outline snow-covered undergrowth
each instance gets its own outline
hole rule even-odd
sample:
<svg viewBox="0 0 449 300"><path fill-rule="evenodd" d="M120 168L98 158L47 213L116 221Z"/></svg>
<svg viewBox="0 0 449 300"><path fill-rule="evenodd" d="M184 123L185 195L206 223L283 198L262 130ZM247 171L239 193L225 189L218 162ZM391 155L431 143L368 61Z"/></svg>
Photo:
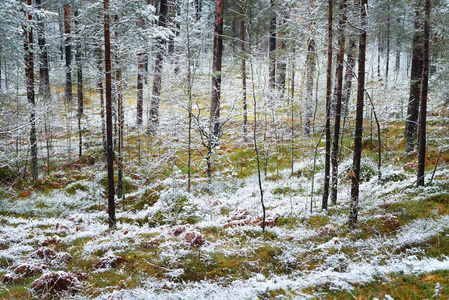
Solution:
<svg viewBox="0 0 449 300"><path fill-rule="evenodd" d="M370 169L375 170L375 164L368 160L364 161L367 171L361 187L359 227L352 231L346 228L350 198L346 170L351 162L345 160L341 165L341 181L337 206L331 206L328 211L321 210L321 195L318 191L322 187L323 171L316 173L313 194L311 178L306 173L313 165L313 160L305 160L294 165L295 176L290 176L291 169L281 170L267 176L263 184L265 205L267 209L267 226L265 234L260 227L261 217L260 192L256 175L240 179L232 176L233 169L216 172L213 186L198 184L193 193L187 193L182 172L173 172L172 176L161 182L157 199L138 210L117 204L117 229L109 232L107 225L107 215L101 195L101 176L85 183L80 190L59 189L47 194L35 194L26 199L5 200L1 202L0 259L0 274L10 274L16 267L25 263L45 263L51 258L30 255L42 246L55 250L54 259L61 253L68 253L74 258L57 265L57 269L75 274L88 274L78 278L83 287L76 286L76 293L57 295L64 297L79 299L250 299L259 297L298 298L310 298L337 291L349 291L392 274L413 275L449 269L449 256L437 247L447 247L449 230L449 212L447 200L429 200L429 196L447 193L449 172L445 169L438 170L433 184L424 188L411 187L415 180L414 175L396 167L384 167L381 181ZM136 200L145 195L149 187L142 187L131 194ZM12 283L4 281L0 286L6 296ZM49 263L49 268L43 270L45 275L56 270L53 264ZM15 284L27 286L27 280Z"/></svg>

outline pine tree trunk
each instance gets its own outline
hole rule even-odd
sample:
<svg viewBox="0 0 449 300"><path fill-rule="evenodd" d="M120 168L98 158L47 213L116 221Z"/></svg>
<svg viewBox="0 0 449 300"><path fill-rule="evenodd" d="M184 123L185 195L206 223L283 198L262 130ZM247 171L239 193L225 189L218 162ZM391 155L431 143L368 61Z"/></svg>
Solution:
<svg viewBox="0 0 449 300"><path fill-rule="evenodd" d="M160 38L158 42L157 48L158 47L156 56L155 61L153 87L151 99L151 106L150 110L149 123L147 133L151 136L156 136L159 124L159 108L160 98L162 79L163 61L165 40ZM167 18L166 18L168 9L167 0L160 0L160 9L159 14L158 27L165 28L167 25Z"/></svg>
<svg viewBox="0 0 449 300"><path fill-rule="evenodd" d="M223 31L223 24L224 0L215 0L215 19L214 42L213 46L214 48L213 60L212 79L212 92L210 114L210 130L217 138L219 135L220 119L220 108L221 80L223 43L222 39Z"/></svg>
<svg viewBox="0 0 449 300"><path fill-rule="evenodd" d="M78 107L78 111L77 115L78 121L79 145L79 158L81 158L83 145L82 138L82 134L81 119L84 111L83 102L83 71L82 66L81 41L79 36L76 42L76 48L75 59L77 67L77 89ZM78 19L78 8L75 11L75 27L78 34L80 34L79 24Z"/></svg>
<svg viewBox="0 0 449 300"><path fill-rule="evenodd" d="M245 33L245 19L241 20L240 29L241 47L242 55L241 53L242 58L241 59L242 67L241 72L242 70L242 88L243 108L243 131L244 141L246 144L248 140L247 135L248 131L247 102L247 89L246 78L247 80L246 64Z"/></svg>
<svg viewBox="0 0 449 300"><path fill-rule="evenodd" d="M361 11L360 15L361 19L361 32L359 40L359 58L358 79L358 83L356 111L356 122L354 142L354 146L353 165L350 173L352 181L351 184L351 205L349 215L349 227L354 228L357 224L358 213L359 193L360 170L362 147L363 125L363 111L365 87L365 66L366 54L367 20L367 8L368 4L367 0L361 0Z"/></svg>
<svg viewBox="0 0 449 300"><path fill-rule="evenodd" d="M112 103L111 58L110 29L109 0L103 0L104 10L104 32L105 54L105 67L106 103L106 121L107 143L107 162L108 184L108 205L109 227L111 229L115 228L116 224L115 208L115 204L114 200L115 196L114 182L113 159L112 118Z"/></svg>
<svg viewBox="0 0 449 300"><path fill-rule="evenodd" d="M98 59L97 63L98 69L100 75L98 78L97 86L98 86L100 97L100 106L101 128L104 154L104 158L107 163L107 141L106 128L105 111L104 98L103 77L102 56L102 50L100 46L99 47L97 52L98 54Z"/></svg>
<svg viewBox="0 0 449 300"><path fill-rule="evenodd" d="M423 35L420 29L421 25L420 14L420 9L418 5L421 2L417 0L415 10L414 33L412 49L411 77L410 80L410 94L408 103L407 116L405 127L406 153L413 151L415 144L417 135L419 107L419 103L421 88L421 83L423 64L422 56L423 50Z"/></svg>
<svg viewBox="0 0 449 300"><path fill-rule="evenodd" d="M352 85L352 80L354 76L355 60L354 55L354 51L356 46L356 42L355 40L351 38L349 42L349 48L347 56L347 63L345 75L344 80L344 85L342 99L342 113L345 118L348 116L349 107L349 100L351 95Z"/></svg>
<svg viewBox="0 0 449 300"><path fill-rule="evenodd" d="M337 68L336 102L336 108L334 134L331 157L332 165L332 176L331 199L332 204L336 205L337 201L338 171L338 155L339 149L340 131L341 113L342 107L343 73L343 67L345 47L345 37L344 33L346 25L347 15L347 1L343 0L340 7L339 39L338 41L339 47L339 52Z"/></svg>
<svg viewBox="0 0 449 300"><path fill-rule="evenodd" d="M37 26L38 34L37 32L38 40L38 44L40 49L39 60L40 58L39 79L40 83L39 88L39 92L45 100L49 100L51 96L50 88L49 71L49 65L48 52L46 44L45 29L43 20L39 20ZM42 3L41 5L41 0L36 0L36 5L39 10L43 10Z"/></svg>
<svg viewBox="0 0 449 300"><path fill-rule="evenodd" d="M137 126L141 126L142 125L143 117L143 96L144 64L144 53L140 51L137 55L138 62L137 71Z"/></svg>
<svg viewBox="0 0 449 300"><path fill-rule="evenodd" d="M421 84L420 111L419 120L419 132L418 159L417 182L417 186L424 186L425 181L424 174L425 169L426 149L426 126L427 104L428 83L429 73L429 51L430 29L430 15L431 5L430 0L426 0L425 3L424 36L423 59L422 79Z"/></svg>
<svg viewBox="0 0 449 300"><path fill-rule="evenodd" d="M326 95L326 111L325 130L326 142L325 165L324 186L322 204L322 209L327 209L328 204L329 190L330 161L330 143L331 145L330 118L331 95L332 87L332 42L333 36L332 32L333 20L333 0L328 0L328 32L327 65L327 72Z"/></svg>
<svg viewBox="0 0 449 300"><path fill-rule="evenodd" d="M37 144L35 108L34 74L34 63L33 40L33 32L31 26L32 17L29 13L27 15L29 22L24 29L24 40L25 62L26 88L27 86L27 99L30 106L30 123L31 127L30 132L31 163L32 176L34 180L38 180ZM28 0L27 5L31 6L33 1Z"/></svg>
<svg viewBox="0 0 449 300"><path fill-rule="evenodd" d="M390 8L391 6L389 1L388 0L387 11L387 23L386 42L386 64L385 83L385 88L388 89L388 82L389 71L390 51Z"/></svg>
<svg viewBox="0 0 449 300"><path fill-rule="evenodd" d="M315 71L316 61L316 56L315 41L313 37L309 37L308 42L308 50L306 60L307 75L306 76L306 106L305 113L304 134L306 137L310 137L311 123L313 112L313 79Z"/></svg>
<svg viewBox="0 0 449 300"><path fill-rule="evenodd" d="M271 21L270 19L269 34L269 88L271 94L272 99L274 97L273 93L275 88L276 66L276 16L274 10L274 0L270 0L270 7L271 11L270 12L272 16Z"/></svg>
<svg viewBox="0 0 449 300"><path fill-rule="evenodd" d="M72 52L71 45L72 41L71 36L71 28L72 10L70 5L66 4L64 7L64 22L65 44L65 56L66 78L66 83L65 92L67 101L70 102L72 101L72 81L71 74Z"/></svg>

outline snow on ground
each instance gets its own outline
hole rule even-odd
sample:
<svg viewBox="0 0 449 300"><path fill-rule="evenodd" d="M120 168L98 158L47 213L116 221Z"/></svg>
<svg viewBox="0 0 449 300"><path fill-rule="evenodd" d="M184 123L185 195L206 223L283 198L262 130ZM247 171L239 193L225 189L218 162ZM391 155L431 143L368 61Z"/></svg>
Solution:
<svg viewBox="0 0 449 300"><path fill-rule="evenodd" d="M348 237L338 235L323 243L309 240L318 233L305 224L298 224L295 228L275 227L266 229L277 236L276 240L265 241L261 238L248 239L244 245L240 243L236 235L244 235L248 230L253 232L262 230L250 224L236 227L225 227L231 217L246 209L253 218L261 215L259 191L256 175L241 179L231 179L223 175L216 178L210 194L187 194L183 180L179 174L163 182L167 188L162 191L158 202L137 212L123 211L118 207L117 217L135 220L153 216L159 211L167 211L173 198L185 197L188 201L185 205L197 211L200 222L189 230L200 230L211 227L218 227L226 232L226 236L221 239L210 240L208 245L203 246L201 254L205 261L214 253L246 255L264 244L282 249L276 258L283 264L299 264L298 257L305 254L310 258L319 258L322 262L314 269L295 270L289 275L263 275L255 272L248 280L222 280L179 283L170 280L181 276L185 270L175 267L179 259L191 253L179 239L166 239L157 246L161 249L160 257L174 267L164 269L166 279L146 278L140 288L114 291L106 290L96 299L251 299L268 290L283 289L287 291L303 289L312 286L328 284L334 289L351 289L353 284L372 281L375 277L397 272L408 274L416 274L438 270L449 270L449 257L431 258L424 257L421 250L412 248L395 254L389 251L407 245L419 244L449 230L449 215L439 216L437 212L432 218L414 220L401 226L393 238L381 235L355 241ZM100 202L99 184L97 180L89 184L87 191L77 191L73 196L62 190L45 195L35 195L25 201L6 200L0 203L1 210L5 213L1 217L0 244L9 244L8 248L0 250L0 259L7 259L15 266L28 259L29 253L35 250L36 244L53 235L60 235L62 229L61 242L69 244L81 238L89 238L83 246L82 255L88 257L99 251L111 253L124 250L131 251L147 241L144 235L168 236L170 228L166 226L151 227L119 222L115 231L109 232L106 224L107 212L91 208ZM297 216L306 218L312 216L324 216L325 213L314 207L310 214L311 181L304 177L288 177L290 170L282 170L280 180L264 182L265 204L269 216ZM407 198L403 191L414 182L415 178L394 167L383 167L383 177L403 175L403 180L383 182L381 186L376 175L361 185L360 222L381 217L375 213L381 205L402 201ZM349 187L342 184L336 213L329 216L330 223L338 228L345 225L347 216L338 211L349 206ZM295 171L311 167L312 160L297 163L294 167ZM355 248L356 258L350 257L341 251L342 247ZM316 175L315 190L320 189L323 173ZM314 295L295 294L296 299L309 298ZM447 175L448 170L440 170L437 175ZM320 197L316 196L317 206L320 206ZM74 295L74 299L80 299L84 297ZM56 223L65 227L55 228ZM343 171L348 162L341 165ZM434 187L426 187L430 193ZM418 197L408 201L420 201ZM28 219L20 215L32 215ZM220 213L227 208L228 214ZM144 193L142 188L136 195ZM279 188L286 192L279 193Z"/></svg>

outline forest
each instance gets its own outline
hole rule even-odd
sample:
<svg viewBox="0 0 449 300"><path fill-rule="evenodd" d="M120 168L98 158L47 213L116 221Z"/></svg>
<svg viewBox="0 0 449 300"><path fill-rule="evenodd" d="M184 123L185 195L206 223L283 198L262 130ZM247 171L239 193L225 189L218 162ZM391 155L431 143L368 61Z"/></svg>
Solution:
<svg viewBox="0 0 449 300"><path fill-rule="evenodd" d="M448 299L449 295L449 6L448 0L11 0L0 0L0 299Z"/></svg>

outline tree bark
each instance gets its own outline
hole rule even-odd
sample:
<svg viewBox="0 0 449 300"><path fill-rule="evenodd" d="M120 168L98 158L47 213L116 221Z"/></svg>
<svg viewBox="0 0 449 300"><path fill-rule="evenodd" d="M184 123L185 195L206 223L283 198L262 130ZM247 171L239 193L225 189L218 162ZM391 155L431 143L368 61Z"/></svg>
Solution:
<svg viewBox="0 0 449 300"><path fill-rule="evenodd" d="M159 124L159 108L162 78L163 61L165 40L161 38L158 39L157 52L155 62L152 94L151 99L151 105L150 112L148 129L147 133L151 136L156 136ZM163 28L167 27L167 13L168 9L167 0L160 0L160 6L158 23L158 27Z"/></svg>
<svg viewBox="0 0 449 300"><path fill-rule="evenodd" d="M352 37L349 42L349 48L347 56L347 63L344 80L344 86L343 90L344 90L342 97L342 108L343 112L342 113L345 118L347 117L349 109L349 101L351 94L352 86L352 82L354 75L355 62L354 51L356 46L356 42Z"/></svg>
<svg viewBox="0 0 449 300"><path fill-rule="evenodd" d="M108 190L108 205L109 227L111 229L115 228L116 224L115 208L115 204L114 200L115 196L114 182L113 159L112 118L112 101L111 62L110 27L109 4L109 0L103 0L104 16L104 32L105 54L105 64L106 106L106 120L107 142L107 156Z"/></svg>
<svg viewBox="0 0 449 300"><path fill-rule="evenodd" d="M356 124L355 131L354 146L353 163L351 175L351 205L349 215L349 227L354 228L357 224L358 213L359 193L360 168L362 147L363 125L363 111L365 87L365 66L366 54L367 20L367 8L368 4L367 0L361 0L361 10L360 14L361 20L361 32L359 40L358 90L357 93Z"/></svg>
<svg viewBox="0 0 449 300"><path fill-rule="evenodd" d="M82 136L81 119L84 111L83 102L83 79L82 58L81 48L82 48L80 37L78 36L76 44L76 48L75 59L77 67L77 87L78 109L77 117L78 121L79 145L79 159L82 155L82 146L83 148ZM79 35L80 33L78 18L78 7L75 11L75 26L77 34Z"/></svg>
<svg viewBox="0 0 449 300"><path fill-rule="evenodd" d="M308 50L306 60L307 67L306 84L306 107L305 112L304 135L309 138L310 135L311 125L311 121L313 114L313 79L315 71L316 63L316 56L315 41L313 37L309 37L308 42Z"/></svg>
<svg viewBox="0 0 449 300"><path fill-rule="evenodd" d="M33 33L31 25L32 18L31 14L26 14L29 22L24 29L24 40L25 62L26 88L27 86L27 99L30 106L30 127L31 125L30 133L31 161L32 176L34 180L38 180L37 144L35 109L35 102L34 79L34 63L33 40ZM30 6L32 5L32 1L28 0L26 5Z"/></svg>
<svg viewBox="0 0 449 300"><path fill-rule="evenodd" d="M223 31L223 24L224 0L215 0L215 19L214 42L213 46L214 48L213 60L212 81L212 95L211 99L210 120L210 129L217 138L219 136L220 114L220 107L221 81L222 77L221 73L222 67L222 61L223 43L222 39Z"/></svg>
<svg viewBox="0 0 449 300"><path fill-rule="evenodd" d="M411 72L410 85L410 92L407 111L407 117L405 127L406 153L413 151L415 144L417 135L419 107L419 103L421 88L421 83L423 64L422 58L423 50L423 34L420 29L421 25L420 14L420 9L418 5L421 1L417 1L415 8L415 15L414 28L415 30L413 39Z"/></svg>
<svg viewBox="0 0 449 300"><path fill-rule="evenodd" d="M430 29L430 15L431 5L430 0L426 0L425 3L424 36L423 59L422 79L421 84L420 111L419 122L419 136L418 159L417 182L417 186L424 186L425 181L424 174L425 169L426 147L426 126L427 104L428 83L429 73L429 51Z"/></svg>
<svg viewBox="0 0 449 300"><path fill-rule="evenodd" d="M107 140L105 115L104 94L103 79L102 54L102 50L100 46L98 48L98 59L97 64L100 75L98 78L97 86L99 90L100 98L100 110L102 137L103 142L104 158L107 163Z"/></svg>
<svg viewBox="0 0 449 300"><path fill-rule="evenodd" d="M142 125L143 117L143 96L144 64L144 55L145 55L142 51L137 54L138 63L137 70L137 126L141 126Z"/></svg>
<svg viewBox="0 0 449 300"><path fill-rule="evenodd" d="M46 45L45 28L43 20L39 20L37 27L38 44L40 49L39 60L40 58L39 79L40 83L39 88L39 92L43 98L47 100L51 97L50 86L49 73L49 69L48 50ZM36 0L36 5L39 10L43 10L42 3L41 5L41 0Z"/></svg>
<svg viewBox="0 0 449 300"><path fill-rule="evenodd" d="M271 94L271 98L275 97L274 96L273 94L275 90L276 68L276 16L274 10L274 0L270 0L270 12L272 16L270 20L269 33L269 89Z"/></svg>
<svg viewBox="0 0 449 300"><path fill-rule="evenodd" d="M347 15L347 1L343 0L340 7L340 13L339 36L338 45L339 43L339 52L337 68L336 102L336 109L334 129L334 136L333 140L331 157L332 165L332 176L331 199L332 204L336 205L337 201L338 171L338 157L339 147L340 131L341 113L342 107L343 73L343 67L345 47L345 37L344 33L346 25Z"/></svg>
<svg viewBox="0 0 449 300"><path fill-rule="evenodd" d="M391 8L390 1L388 0L387 9L387 23L386 42L386 64L385 83L385 87L387 90L388 86L388 81L389 71L390 51L390 19L391 21L390 14Z"/></svg>
<svg viewBox="0 0 449 300"><path fill-rule="evenodd" d="M330 149L331 141L330 122L330 118L332 83L332 43L333 35L332 31L333 21L333 0L328 0L328 37L327 60L327 72L326 95L326 111L325 130L326 142L325 165L324 186L322 204L322 209L327 209L328 204L329 190L330 161Z"/></svg>
<svg viewBox="0 0 449 300"><path fill-rule="evenodd" d="M248 140L247 136L248 128L248 119L247 114L248 116L247 107L247 86L246 81L247 77L246 66L246 60L245 37L245 20L243 19L242 18L240 26L241 49L242 53L241 56L242 70L241 68L242 74L242 87L243 109L243 131L244 141L246 144Z"/></svg>
<svg viewBox="0 0 449 300"><path fill-rule="evenodd" d="M71 45L72 41L71 34L71 29L72 9L70 5L66 4L64 7L64 22L65 44L65 56L66 78L66 83L65 92L67 101L70 102L72 101L72 83L71 72L72 52Z"/></svg>

